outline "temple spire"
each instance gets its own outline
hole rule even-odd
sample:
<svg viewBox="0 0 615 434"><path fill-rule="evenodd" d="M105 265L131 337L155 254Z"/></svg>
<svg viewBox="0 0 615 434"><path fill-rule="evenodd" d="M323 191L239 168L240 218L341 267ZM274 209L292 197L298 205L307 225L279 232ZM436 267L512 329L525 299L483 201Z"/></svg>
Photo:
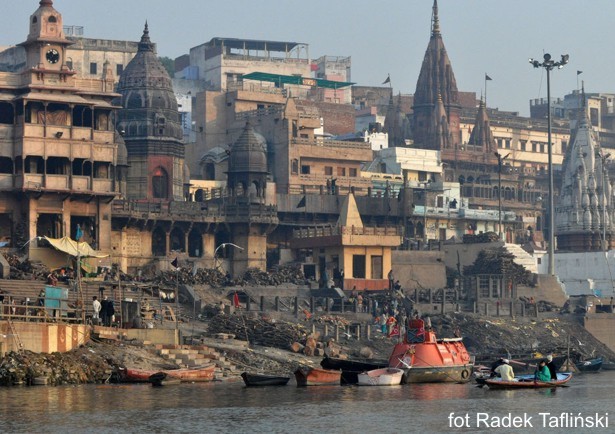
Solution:
<svg viewBox="0 0 615 434"><path fill-rule="evenodd" d="M437 0L434 0L434 2L432 10L432 35L439 35L440 33L440 29L438 13L438 9Z"/></svg>

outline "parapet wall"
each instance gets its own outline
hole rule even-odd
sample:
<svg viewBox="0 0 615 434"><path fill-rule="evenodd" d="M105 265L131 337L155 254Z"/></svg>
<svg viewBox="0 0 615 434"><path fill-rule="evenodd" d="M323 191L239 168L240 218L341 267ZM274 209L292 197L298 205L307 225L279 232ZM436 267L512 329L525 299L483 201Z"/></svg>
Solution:
<svg viewBox="0 0 615 434"><path fill-rule="evenodd" d="M90 330L89 326L72 324L56 324L12 321L13 327L12 329L8 321L0 321L0 356L7 352L21 349L39 353L66 352L86 343L90 337ZM22 346L20 349L19 342L21 342Z"/></svg>

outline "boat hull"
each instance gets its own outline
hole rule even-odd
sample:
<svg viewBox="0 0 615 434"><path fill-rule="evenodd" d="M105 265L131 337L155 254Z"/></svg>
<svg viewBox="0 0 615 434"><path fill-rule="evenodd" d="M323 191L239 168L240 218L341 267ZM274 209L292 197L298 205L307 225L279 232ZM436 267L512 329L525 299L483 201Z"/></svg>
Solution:
<svg viewBox="0 0 615 434"><path fill-rule="evenodd" d="M323 369L340 370L342 371L341 380L341 384L358 384L358 374L371 370L384 368L388 367L388 361L366 361L348 360L326 357L324 357L320 364Z"/></svg>
<svg viewBox="0 0 615 434"><path fill-rule="evenodd" d="M214 380L215 365L205 367L190 369L164 370L146 370L125 368L121 370L121 382L149 382L152 375L162 373L169 375L171 377L180 379L183 382L206 382Z"/></svg>
<svg viewBox="0 0 615 434"><path fill-rule="evenodd" d="M243 379L246 386L249 387L276 386L285 386L289 381L291 377L275 376L259 374L252 374L244 371L241 375Z"/></svg>
<svg viewBox="0 0 615 434"><path fill-rule="evenodd" d="M465 364L467 365L445 366L436 366L422 367L414 366L408 369L404 369L404 374L401 384L424 383L439 383L443 382L462 383L470 382L473 365L471 364Z"/></svg>
<svg viewBox="0 0 615 434"><path fill-rule="evenodd" d="M557 380L547 382L535 381L533 375L527 375L519 376L515 378L518 381L504 381L499 378L495 379L485 379L481 384L487 385L490 389L528 389L547 388L560 387L566 385L572 377L572 373L557 373Z"/></svg>
<svg viewBox="0 0 615 434"><path fill-rule="evenodd" d="M372 370L364 373L358 374L358 386L385 386L400 385L404 372L402 369L392 368L383 368L381 369Z"/></svg>
<svg viewBox="0 0 615 434"><path fill-rule="evenodd" d="M297 384L298 387L305 386L341 385L341 371L337 370L331 370L315 368L299 368L294 372Z"/></svg>
<svg viewBox="0 0 615 434"><path fill-rule="evenodd" d="M600 370L602 368L603 360L602 358L596 358L598 359L593 359L582 362L576 364L576 368L581 372L596 372Z"/></svg>

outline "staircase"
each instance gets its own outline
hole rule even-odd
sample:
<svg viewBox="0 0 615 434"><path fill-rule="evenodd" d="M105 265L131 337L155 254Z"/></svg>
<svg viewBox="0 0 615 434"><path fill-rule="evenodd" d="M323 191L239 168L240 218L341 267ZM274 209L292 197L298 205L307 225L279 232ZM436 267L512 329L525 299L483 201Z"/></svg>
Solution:
<svg viewBox="0 0 615 434"><path fill-rule="evenodd" d="M205 346L175 345L163 345L159 344L155 346L156 353L181 367L192 368L208 365L215 362L216 368L214 378L220 380L231 377L238 377L242 371L237 368L234 364L226 360L226 358L216 350Z"/></svg>
<svg viewBox="0 0 615 434"><path fill-rule="evenodd" d="M503 246L508 252L515 256L513 262L524 267L528 271L535 274L537 273L537 268L536 259L522 248L520 245L507 243Z"/></svg>

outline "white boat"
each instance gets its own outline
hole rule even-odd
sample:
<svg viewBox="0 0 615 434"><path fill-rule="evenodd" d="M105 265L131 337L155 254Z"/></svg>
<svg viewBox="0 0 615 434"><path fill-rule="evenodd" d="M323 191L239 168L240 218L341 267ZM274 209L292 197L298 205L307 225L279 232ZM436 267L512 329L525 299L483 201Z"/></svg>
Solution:
<svg viewBox="0 0 615 434"><path fill-rule="evenodd" d="M401 384L402 377L404 373L402 369L387 367L389 368L384 368L372 370L359 374L358 375L358 385L367 386L384 386L397 385Z"/></svg>

